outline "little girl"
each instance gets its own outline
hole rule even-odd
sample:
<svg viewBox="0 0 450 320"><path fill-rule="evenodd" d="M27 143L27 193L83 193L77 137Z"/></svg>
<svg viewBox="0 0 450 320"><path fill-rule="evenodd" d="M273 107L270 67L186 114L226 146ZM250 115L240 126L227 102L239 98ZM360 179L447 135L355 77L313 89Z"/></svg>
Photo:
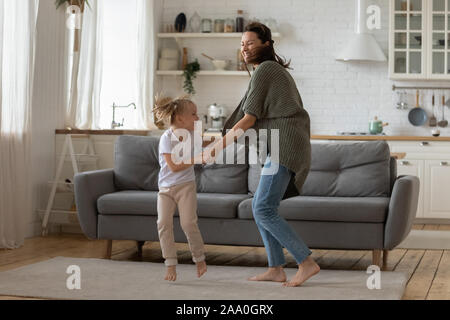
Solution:
<svg viewBox="0 0 450 320"><path fill-rule="evenodd" d="M207 270L205 260L203 240L197 224L197 202L196 185L194 169L194 155L201 152L202 139L200 135L194 139L194 123L199 120L196 106L191 100L183 98L172 100L158 98L154 109L154 113L158 121L170 124L170 128L162 134L159 144L159 158L160 168L158 184L159 188L157 203L158 218L157 224L162 253L167 269L165 280L176 281L177 252L175 245L173 229L173 216L178 206L181 227L187 238L192 256L197 268L197 276L201 277ZM180 155L180 150L184 150L189 149L191 154ZM190 144L185 148L180 148L180 143ZM200 145L194 146L194 141L199 141ZM182 159L177 159L178 155Z"/></svg>

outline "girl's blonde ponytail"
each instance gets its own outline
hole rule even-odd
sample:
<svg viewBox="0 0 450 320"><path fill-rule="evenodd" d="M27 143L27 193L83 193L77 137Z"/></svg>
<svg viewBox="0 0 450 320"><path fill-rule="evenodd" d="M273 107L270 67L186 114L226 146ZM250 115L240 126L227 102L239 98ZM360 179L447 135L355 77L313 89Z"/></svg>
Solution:
<svg viewBox="0 0 450 320"><path fill-rule="evenodd" d="M185 108L188 104L193 102L185 96L180 98L174 99L169 98L171 97L163 97L159 93L155 98L155 103L153 111L155 118L155 123L161 130L164 126L173 124L176 115L183 113Z"/></svg>

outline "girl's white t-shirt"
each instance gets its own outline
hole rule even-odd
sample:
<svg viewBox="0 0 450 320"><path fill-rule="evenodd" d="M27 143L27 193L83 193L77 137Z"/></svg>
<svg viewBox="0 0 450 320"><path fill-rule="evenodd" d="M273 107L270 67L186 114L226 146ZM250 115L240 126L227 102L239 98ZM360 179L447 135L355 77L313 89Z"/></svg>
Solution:
<svg viewBox="0 0 450 320"><path fill-rule="evenodd" d="M194 167L192 166L184 170L177 172L172 172L166 162L163 154L170 154L175 153L175 159L189 159L196 155L202 151L202 138L200 134L196 134L195 131L188 131L190 138L183 142L178 139L171 128L170 128L162 134L159 143L159 159L160 169L158 179L159 188L164 187L169 187L190 181L195 181ZM190 150L191 154L183 155L183 150Z"/></svg>

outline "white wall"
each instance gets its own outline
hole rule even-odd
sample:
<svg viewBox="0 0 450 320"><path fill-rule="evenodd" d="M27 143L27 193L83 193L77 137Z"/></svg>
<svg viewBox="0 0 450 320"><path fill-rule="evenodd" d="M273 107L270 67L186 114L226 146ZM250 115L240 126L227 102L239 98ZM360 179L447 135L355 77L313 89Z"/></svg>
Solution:
<svg viewBox="0 0 450 320"><path fill-rule="evenodd" d="M35 65L35 72L32 117L32 126L33 194L33 217L27 226L27 237L40 234L40 220L35 210L45 208L49 190L47 182L52 179L55 171L54 155L55 151L55 128L63 128L64 120L64 82L65 14L62 8L56 10L54 0L41 0L39 6L37 29Z"/></svg>
<svg viewBox="0 0 450 320"><path fill-rule="evenodd" d="M296 81L305 106L311 117L312 134L334 134L338 131L349 131L368 132L368 121L376 115L382 120L391 124L384 131L390 135L430 135L430 127L413 127L407 120L408 110L395 110L395 95L392 90L392 81L388 80L388 63L347 63L335 61L335 56L345 45L347 40L354 30L355 10L355 0L192 0L188 1L174 0L164 0L163 24L173 23L177 14L183 12L190 18L196 10L202 18L221 18L234 17L236 10L243 9L247 17L251 18L255 17L261 20L270 17L278 20L283 38L275 43L278 53L292 60L292 74ZM248 78L238 77L219 78L215 77L198 77L194 83L197 93L194 99L197 103L201 113L206 113L206 106L215 102L226 105L231 113L239 102L247 87ZM198 57L202 69L210 68L208 60L200 55L201 51L213 56L235 60L236 52L240 45L240 40L202 40L196 39L183 42L190 50L189 62ZM387 56L388 54L388 40L389 18L388 0L374 0L373 3L381 7L382 22L381 30L377 30L373 33ZM182 92L181 78L161 77L164 91L174 95ZM415 92L410 91L409 103L415 105ZM430 83L410 82L406 85L430 85ZM450 128L441 129L442 135L449 135ZM446 85L433 81L432 85ZM450 117L450 109L446 111Z"/></svg>

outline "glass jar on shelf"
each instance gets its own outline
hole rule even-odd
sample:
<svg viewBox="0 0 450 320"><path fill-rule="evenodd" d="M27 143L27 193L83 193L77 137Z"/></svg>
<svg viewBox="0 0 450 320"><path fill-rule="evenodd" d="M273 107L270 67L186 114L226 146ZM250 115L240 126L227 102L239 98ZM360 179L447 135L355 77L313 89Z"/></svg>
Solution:
<svg viewBox="0 0 450 320"><path fill-rule="evenodd" d="M214 22L214 32L217 33L222 33L224 32L224 28L225 22L223 19L215 19Z"/></svg>
<svg viewBox="0 0 450 320"><path fill-rule="evenodd" d="M230 18L229 18L225 20L224 32L229 33L234 32L234 20Z"/></svg>
<svg viewBox="0 0 450 320"><path fill-rule="evenodd" d="M211 33L212 31L212 20L210 19L204 18L206 19L202 19L202 32L205 33Z"/></svg>

